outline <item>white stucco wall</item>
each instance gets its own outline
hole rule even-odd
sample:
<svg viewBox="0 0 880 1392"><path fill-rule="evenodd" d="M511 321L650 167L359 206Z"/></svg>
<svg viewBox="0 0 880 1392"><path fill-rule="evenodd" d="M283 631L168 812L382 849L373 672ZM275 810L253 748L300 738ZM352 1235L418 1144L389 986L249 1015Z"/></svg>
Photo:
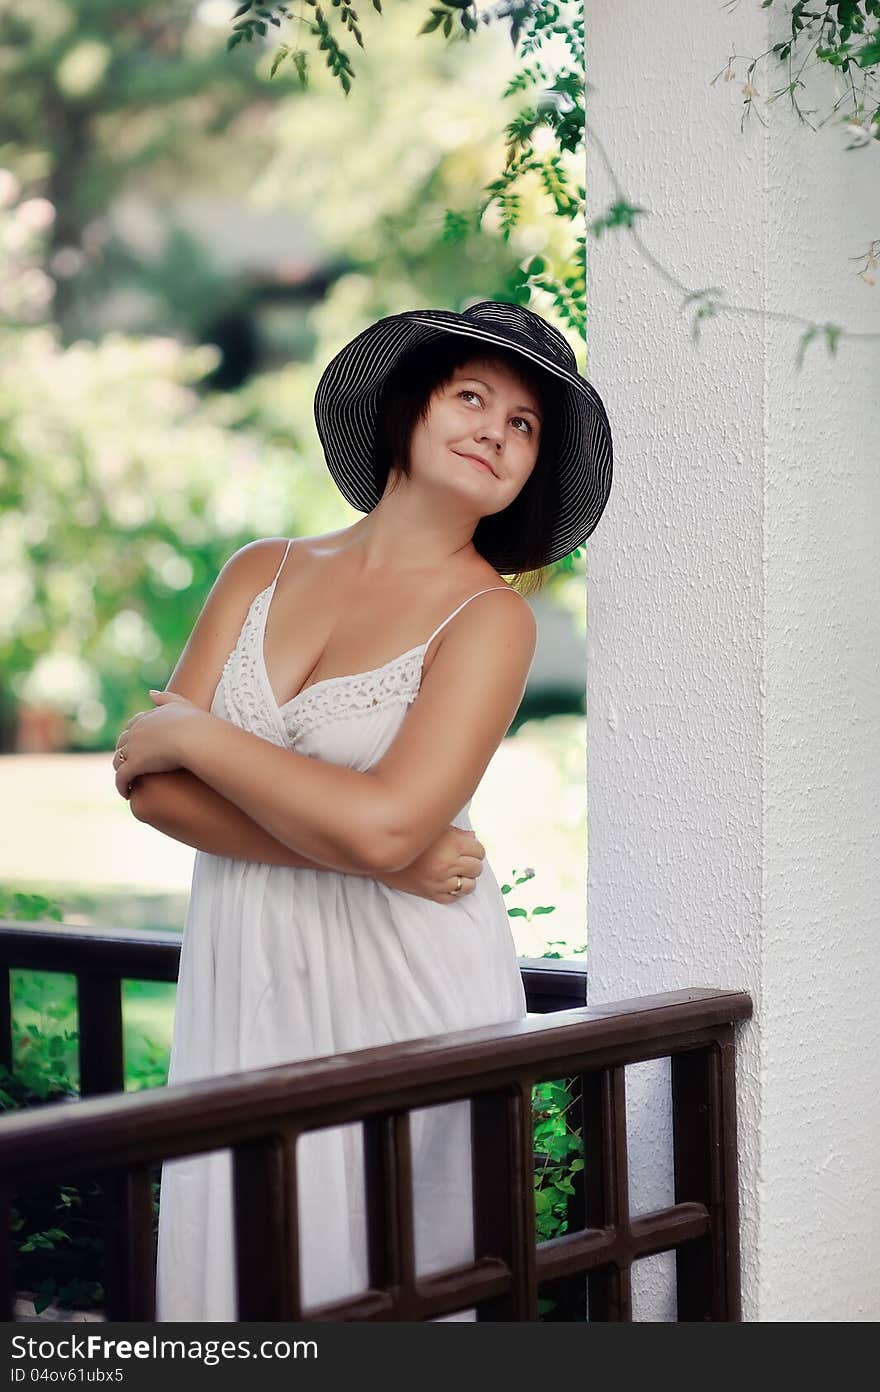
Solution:
<svg viewBox="0 0 880 1392"><path fill-rule="evenodd" d="M880 705L880 390L880 340L842 341L835 358L814 341L797 371L798 327L762 318L722 314L706 323L695 347L680 300L621 231L589 241L588 373L606 400L615 440L615 482L608 508L588 549L588 924L591 1003L691 985L749 989L757 1019L740 1030L739 1097L743 1318L752 1322L880 1319ZM702 4L699 24L691 7L621 0L587 7L588 114L631 201L650 210L638 229L647 247L689 287L723 285L731 302L803 314L865 332L880 329L880 292L854 276L854 260L880 232L880 146L849 154L841 128L808 129L782 98L740 129L745 61L737 61L737 81L710 83L732 53L756 56L785 35L786 6ZM633 1210L672 1202L667 1065L628 1070ZM633 1275L636 1319L674 1319L671 1261L656 1259ZM588 218L597 217L615 198L614 186L588 136ZM824 71L800 94L801 107L827 112L834 98ZM755 81L766 95L768 68Z"/></svg>

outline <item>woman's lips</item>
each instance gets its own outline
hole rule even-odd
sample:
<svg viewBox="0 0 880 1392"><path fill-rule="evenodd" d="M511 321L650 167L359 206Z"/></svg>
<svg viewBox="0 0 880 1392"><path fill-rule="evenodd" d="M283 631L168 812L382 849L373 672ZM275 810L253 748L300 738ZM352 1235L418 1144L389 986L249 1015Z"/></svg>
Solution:
<svg viewBox="0 0 880 1392"><path fill-rule="evenodd" d="M468 459L477 467L483 470L494 474L494 470L482 460L474 456L467 454L461 454L461 457Z"/></svg>

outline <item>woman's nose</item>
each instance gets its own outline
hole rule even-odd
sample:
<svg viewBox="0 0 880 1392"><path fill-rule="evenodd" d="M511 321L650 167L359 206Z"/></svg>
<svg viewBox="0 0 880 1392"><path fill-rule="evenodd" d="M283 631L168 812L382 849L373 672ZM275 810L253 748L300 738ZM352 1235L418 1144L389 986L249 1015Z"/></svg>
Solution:
<svg viewBox="0 0 880 1392"><path fill-rule="evenodd" d="M481 428L480 434L480 438L490 439L496 442L503 439L503 427L491 421L484 421Z"/></svg>

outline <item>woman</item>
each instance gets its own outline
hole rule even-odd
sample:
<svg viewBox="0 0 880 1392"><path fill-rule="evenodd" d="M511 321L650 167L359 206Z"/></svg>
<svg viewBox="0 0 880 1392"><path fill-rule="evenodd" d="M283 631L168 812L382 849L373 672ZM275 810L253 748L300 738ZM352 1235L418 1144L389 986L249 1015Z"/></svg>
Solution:
<svg viewBox="0 0 880 1392"><path fill-rule="evenodd" d="M537 635L531 607L501 575L524 575L570 553L595 528L611 488L611 440L605 411L561 334L528 309L487 300L464 311L420 310L386 317L359 334L328 365L315 392L316 423L333 479L365 519L326 536L253 541L224 565L156 709L136 714L122 730L114 758L117 786L137 816L197 848L180 968L169 1082L325 1055L522 1017L526 1003L503 897L467 818L471 798L520 705ZM232 1320L237 1317L229 1152L165 1163L161 1190L157 1306L159 1320ZM361 1129L349 1125L302 1137L298 1154L303 1299L308 1307L367 1287ZM412 1115L416 1261L419 1275L466 1262L473 1257L468 1103L458 1102Z"/></svg>

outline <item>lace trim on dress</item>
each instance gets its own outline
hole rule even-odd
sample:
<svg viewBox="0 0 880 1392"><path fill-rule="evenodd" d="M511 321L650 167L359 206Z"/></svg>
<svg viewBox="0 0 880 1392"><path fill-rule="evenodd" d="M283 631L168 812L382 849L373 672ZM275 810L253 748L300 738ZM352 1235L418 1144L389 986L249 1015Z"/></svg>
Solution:
<svg viewBox="0 0 880 1392"><path fill-rule="evenodd" d="M425 654L434 637L476 595L472 595L441 623L428 640L376 669L318 680L278 707L264 665L263 636L266 616L278 576L253 599L234 647L224 663L217 691L221 690L232 721L282 748L316 727L373 713L395 704L413 702L419 691Z"/></svg>
<svg viewBox="0 0 880 1392"><path fill-rule="evenodd" d="M289 738L294 739L321 725L373 713L390 705L402 702L410 703L418 694L425 647L421 645L380 667L363 673L324 679L308 687L279 710Z"/></svg>
<svg viewBox="0 0 880 1392"><path fill-rule="evenodd" d="M286 745L276 714L268 700L262 673L262 657L259 641L262 619L262 606L270 592L268 588L253 600L235 646L225 661L220 678L225 702L234 723L281 747Z"/></svg>

